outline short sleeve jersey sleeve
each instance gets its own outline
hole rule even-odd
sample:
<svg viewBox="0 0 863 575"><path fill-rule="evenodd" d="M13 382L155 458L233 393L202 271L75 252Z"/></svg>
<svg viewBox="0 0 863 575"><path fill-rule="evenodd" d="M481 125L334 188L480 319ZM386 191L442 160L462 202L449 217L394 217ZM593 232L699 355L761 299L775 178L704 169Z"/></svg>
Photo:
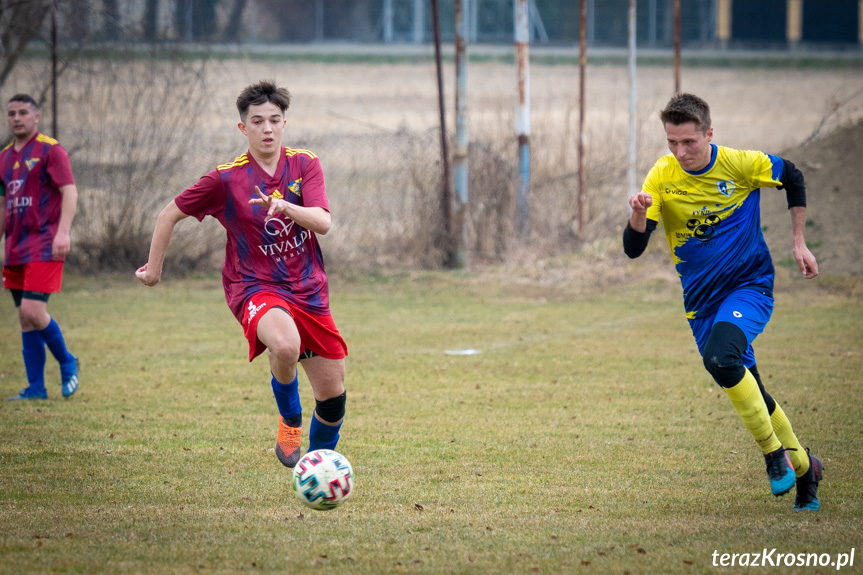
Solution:
<svg viewBox="0 0 863 575"><path fill-rule="evenodd" d="M287 149L288 154L293 153L299 163L300 177L289 183L289 190L294 193L301 193L301 204L306 207L320 207L329 211L328 198L325 189L323 172L318 158L300 150Z"/></svg>
<svg viewBox="0 0 863 575"><path fill-rule="evenodd" d="M218 170L213 170L205 175L196 183L184 191L175 198L176 205L185 214L197 218L200 222L208 215L216 217L225 209L225 198L223 182Z"/></svg>
<svg viewBox="0 0 863 575"><path fill-rule="evenodd" d="M47 161L46 170L55 188L60 188L69 185L74 185L75 183L68 154L64 147L58 143L50 146L47 155Z"/></svg>

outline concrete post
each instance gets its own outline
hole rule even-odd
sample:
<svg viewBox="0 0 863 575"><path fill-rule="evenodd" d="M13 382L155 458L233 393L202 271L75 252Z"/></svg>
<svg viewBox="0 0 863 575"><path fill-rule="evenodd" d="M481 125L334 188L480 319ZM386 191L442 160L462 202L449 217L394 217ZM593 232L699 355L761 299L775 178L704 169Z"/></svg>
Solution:
<svg viewBox="0 0 863 575"><path fill-rule="evenodd" d="M717 37L720 43L721 49L726 49L731 38L732 28L731 24L732 20L732 0L718 0L717 9Z"/></svg>
<svg viewBox="0 0 863 575"><path fill-rule="evenodd" d="M791 47L798 46L802 38L803 19L802 18L803 0L787 0L787 12L786 39Z"/></svg>

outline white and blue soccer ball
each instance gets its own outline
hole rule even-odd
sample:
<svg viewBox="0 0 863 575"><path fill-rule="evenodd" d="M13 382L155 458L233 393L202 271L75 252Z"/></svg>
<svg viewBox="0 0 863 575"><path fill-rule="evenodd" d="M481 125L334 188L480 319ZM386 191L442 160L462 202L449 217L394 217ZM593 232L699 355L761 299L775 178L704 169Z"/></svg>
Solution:
<svg viewBox="0 0 863 575"><path fill-rule="evenodd" d="M350 497L354 487L353 473L351 465L345 456L337 452L326 449L321 449L306 453L298 462L294 468L292 482L295 495L306 505L317 510L328 510L337 507Z"/></svg>

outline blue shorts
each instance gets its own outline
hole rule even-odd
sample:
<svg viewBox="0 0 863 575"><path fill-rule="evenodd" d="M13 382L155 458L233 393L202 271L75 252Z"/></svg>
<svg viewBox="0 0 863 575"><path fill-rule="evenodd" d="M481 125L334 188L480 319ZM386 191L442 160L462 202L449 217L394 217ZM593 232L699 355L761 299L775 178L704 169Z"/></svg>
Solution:
<svg viewBox="0 0 863 575"><path fill-rule="evenodd" d="M714 314L701 318L688 320L701 355L714 325L718 322L726 322L734 324L742 330L746 337L748 346L741 358L745 367L750 368L756 363L752 343L759 334L763 332L772 314L774 303L772 295L768 292L754 288L741 288L731 293L723 302L719 308Z"/></svg>

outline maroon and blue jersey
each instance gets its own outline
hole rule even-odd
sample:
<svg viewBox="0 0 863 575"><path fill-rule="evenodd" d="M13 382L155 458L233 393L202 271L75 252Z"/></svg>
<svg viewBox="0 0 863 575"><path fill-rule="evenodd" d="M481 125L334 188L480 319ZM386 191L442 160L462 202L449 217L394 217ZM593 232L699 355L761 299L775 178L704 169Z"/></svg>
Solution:
<svg viewBox="0 0 863 575"><path fill-rule="evenodd" d="M238 321L242 321L244 301L258 292L275 293L289 303L309 312L322 315L329 315L328 283L321 251L315 234L281 214L267 220L267 209L261 205L248 203L257 197L255 185L264 193L304 207L320 207L329 211L322 170L318 158L309 151L282 147L278 165L273 176L268 175L248 152L210 172L174 199L181 212L201 220L208 215L217 219L227 231L226 252L222 275L226 301Z"/></svg>
<svg viewBox="0 0 863 575"><path fill-rule="evenodd" d="M59 224L62 205L61 187L75 184L67 152L56 140L37 132L18 152L11 143L0 152L0 196L3 200L5 212L5 266L53 261L52 246Z"/></svg>

